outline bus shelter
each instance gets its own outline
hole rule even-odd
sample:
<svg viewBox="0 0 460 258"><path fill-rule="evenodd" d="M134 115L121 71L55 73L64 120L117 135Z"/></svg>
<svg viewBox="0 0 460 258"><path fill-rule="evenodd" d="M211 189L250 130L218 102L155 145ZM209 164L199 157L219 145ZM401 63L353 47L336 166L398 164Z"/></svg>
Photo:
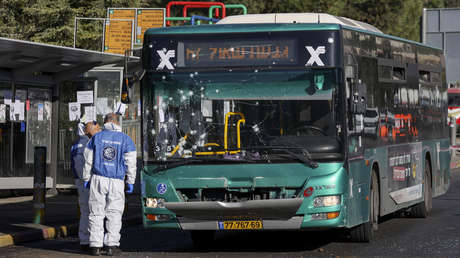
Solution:
<svg viewBox="0 0 460 258"><path fill-rule="evenodd" d="M67 149L75 138L74 128L80 116L84 114L85 110L95 110L98 97L109 99L103 94L109 94L112 87L112 103L117 97L122 79L122 71L124 56L30 42L4 38L0 38L0 189L33 189L33 159L35 146L45 146L47 150L47 171L46 184L47 188L55 188L60 184L70 184L73 180L70 170L69 153ZM84 103L80 104L79 110L69 108L69 103L78 102L77 97ZM99 87L100 91L98 96L94 86L105 79L107 87ZM67 139L64 131L73 133ZM96 67L106 67L101 70ZM103 109L108 112L114 110Z"/></svg>

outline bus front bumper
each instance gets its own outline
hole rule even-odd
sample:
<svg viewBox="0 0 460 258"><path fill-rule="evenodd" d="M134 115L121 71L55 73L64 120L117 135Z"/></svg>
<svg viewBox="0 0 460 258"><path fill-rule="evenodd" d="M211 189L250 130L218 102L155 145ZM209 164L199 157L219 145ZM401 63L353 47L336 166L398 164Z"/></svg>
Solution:
<svg viewBox="0 0 460 258"><path fill-rule="evenodd" d="M176 215L171 220L157 223L145 221L144 226L152 228L179 228L185 230L222 230L222 222L230 220L251 220L256 219L262 221L263 227L260 229L267 230L301 230L308 229L313 230L342 227L344 226L344 216L341 205L333 207L328 207L319 211L316 209L310 213L299 213L299 208L301 207L304 200L303 198L293 198L291 199L255 200L231 203L227 202L170 202L165 203L165 209ZM335 213L335 217L329 218L327 214Z"/></svg>

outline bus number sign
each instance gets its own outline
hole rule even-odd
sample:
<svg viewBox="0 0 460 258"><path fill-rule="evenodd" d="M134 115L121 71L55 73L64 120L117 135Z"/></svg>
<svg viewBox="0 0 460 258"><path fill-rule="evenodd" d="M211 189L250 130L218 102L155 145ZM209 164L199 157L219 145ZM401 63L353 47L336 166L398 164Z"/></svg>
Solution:
<svg viewBox="0 0 460 258"><path fill-rule="evenodd" d="M218 66L222 67L229 66L276 65L291 65L297 63L296 55L297 50L296 45L294 40L278 40L238 41L234 42L226 40L226 41L218 40L220 41L202 42L179 42L178 47L178 67L207 67Z"/></svg>

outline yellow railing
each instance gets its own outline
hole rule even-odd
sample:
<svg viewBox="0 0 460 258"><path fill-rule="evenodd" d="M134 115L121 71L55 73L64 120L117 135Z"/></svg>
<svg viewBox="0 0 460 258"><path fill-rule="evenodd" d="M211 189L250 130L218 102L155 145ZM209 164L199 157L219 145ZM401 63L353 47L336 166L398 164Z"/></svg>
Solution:
<svg viewBox="0 0 460 258"><path fill-rule="evenodd" d="M218 151L200 152L196 152L195 155L217 155L232 154L236 154L240 152L241 146L241 124L245 124L245 117L243 113L237 112L228 112L225 116L224 140L224 151ZM229 118L234 115L239 115L241 118L237 122L237 146L238 150L232 151L228 151L228 136ZM189 134L188 133L182 138L181 138L179 142L175 147L172 152L167 155L171 157L178 151L180 147L188 138ZM219 147L220 145L216 143L208 143L204 146L214 146Z"/></svg>

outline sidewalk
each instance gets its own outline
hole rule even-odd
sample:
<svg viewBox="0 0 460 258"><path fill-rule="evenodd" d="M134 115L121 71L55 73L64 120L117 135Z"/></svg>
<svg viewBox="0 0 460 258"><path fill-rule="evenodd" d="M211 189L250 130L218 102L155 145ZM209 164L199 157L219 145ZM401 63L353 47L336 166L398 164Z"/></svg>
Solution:
<svg viewBox="0 0 460 258"><path fill-rule="evenodd" d="M33 224L34 214L32 200L32 196L17 197L9 198L0 198L0 247L2 247L19 243L43 239L50 239L58 237L64 237L78 234L78 225L79 217L77 202L77 194L69 192L46 197L45 223L41 224ZM126 195L127 205L126 209L123 215L123 226L141 224L141 209L139 195Z"/></svg>
<svg viewBox="0 0 460 258"><path fill-rule="evenodd" d="M453 155L453 157L451 161L451 166L450 164L451 169L453 169L460 168L460 145L455 145L457 146L452 146L451 149L453 151L455 151L455 155Z"/></svg>

